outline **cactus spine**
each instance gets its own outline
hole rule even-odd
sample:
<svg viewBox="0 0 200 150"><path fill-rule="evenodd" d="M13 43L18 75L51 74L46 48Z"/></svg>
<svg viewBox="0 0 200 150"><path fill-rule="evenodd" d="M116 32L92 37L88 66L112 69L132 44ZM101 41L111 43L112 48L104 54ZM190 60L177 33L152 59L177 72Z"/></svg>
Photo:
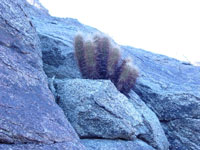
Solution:
<svg viewBox="0 0 200 150"><path fill-rule="evenodd" d="M133 66L132 61L130 58L123 60L122 64L119 67L120 56L121 58L120 49L113 46L112 45L110 39L107 37L102 37L98 35L94 36L92 42L91 40L85 41L81 35L77 35L75 38L75 54L78 64L81 73L84 78L95 79L109 79L112 81L119 91L125 94L129 92L134 85L138 76L138 72L136 68L136 67Z"/></svg>
<svg viewBox="0 0 200 150"><path fill-rule="evenodd" d="M118 62L119 62L121 56L119 48L114 47L116 48L111 48L109 54L107 65L107 77L111 79L111 81L114 81L116 71L118 66Z"/></svg>
<svg viewBox="0 0 200 150"><path fill-rule="evenodd" d="M107 65L109 54L110 48L111 50L111 45L109 39L106 37L96 37L96 40L94 41L97 53L97 70L100 76L100 79L105 79L109 78L107 76Z"/></svg>
<svg viewBox="0 0 200 150"><path fill-rule="evenodd" d="M87 78L94 79L98 79L99 77L99 75L96 68L97 68L96 55L96 50L94 44L92 43L93 42L89 40L85 42L85 61L87 73Z"/></svg>
<svg viewBox="0 0 200 150"><path fill-rule="evenodd" d="M75 48L75 55L77 59L76 59L81 73L84 78L87 76L87 73L85 65L85 61L84 57L85 55L84 44L84 40L82 36L81 35L77 35L75 38L74 46Z"/></svg>
<svg viewBox="0 0 200 150"><path fill-rule="evenodd" d="M124 60L123 61L120 67L118 80L117 81L116 86L119 91L125 94L129 92L134 85L138 76L139 76L137 69L133 66L132 61L132 59L128 58Z"/></svg>

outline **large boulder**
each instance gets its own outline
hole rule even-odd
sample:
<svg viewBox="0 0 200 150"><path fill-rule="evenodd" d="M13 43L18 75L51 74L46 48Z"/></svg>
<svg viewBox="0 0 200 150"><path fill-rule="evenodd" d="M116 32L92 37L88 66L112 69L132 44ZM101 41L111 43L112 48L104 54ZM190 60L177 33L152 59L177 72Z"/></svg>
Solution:
<svg viewBox="0 0 200 150"><path fill-rule="evenodd" d="M162 128L158 119L154 112L150 110L140 98L135 92L131 91L128 95L129 95L130 102L134 105L135 108L142 116L144 124L149 130L149 133L147 134L143 134L137 137L140 139L142 139L144 140L149 144L156 148L157 149L168 149L169 147L169 143Z"/></svg>
<svg viewBox="0 0 200 150"><path fill-rule="evenodd" d="M83 149L83 147L79 142L79 138L62 111L55 102L54 98L48 87L47 78L43 70L42 59L41 60L42 55L39 46L39 39L31 22L23 8L27 3L23 0L19 0L15 1L11 0L5 0L0 2L0 144L7 144L11 144L9 150L16 144L47 144L71 142L77 144L76 148ZM6 145L1 145L0 148L5 146Z"/></svg>
<svg viewBox="0 0 200 150"><path fill-rule="evenodd" d="M132 94L131 101L125 96L118 91L111 81L107 80L98 80L76 79L66 79L64 80L55 80L55 88L57 96L57 101L61 108L64 110L65 114L81 138L97 138L118 139L133 140L137 138L143 140L154 147L159 150L168 150L169 144L165 135L158 120L153 112L149 109L146 106L140 99ZM137 98L135 102L135 97Z"/></svg>
<svg viewBox="0 0 200 150"><path fill-rule="evenodd" d="M130 140L134 138L142 132L146 133L145 129L143 126L143 121L141 116L135 109L125 96L118 92L117 90L111 82L107 80L99 80L99 81L83 79L69 79L65 80L56 80L55 86L58 99L58 104L63 110L65 114L81 138L102 138L117 139L117 138ZM144 130L139 132L139 129Z"/></svg>
<svg viewBox="0 0 200 150"><path fill-rule="evenodd" d="M43 57L42 57L44 65L44 70L48 77L51 78L54 76L57 78L61 79L66 78L81 78L81 75L78 69L78 67L74 58L74 53L70 51L73 49L71 47L69 51L68 46L62 42L56 40L43 35L39 35L41 42L42 47L42 51Z"/></svg>
<svg viewBox="0 0 200 150"><path fill-rule="evenodd" d="M84 146L85 145L88 150L156 150L144 142L140 140L131 141L115 140L98 139L82 139L81 142Z"/></svg>
<svg viewBox="0 0 200 150"><path fill-rule="evenodd" d="M140 77L138 81L134 90L140 97L157 115L163 126L171 144L171 150L185 150L187 149L194 150L200 149L200 129L199 131L200 113L200 67L194 66L188 63L182 62L166 56L155 54L142 50L129 47L122 47L124 50L124 54L130 56L134 58L135 62L140 70Z"/></svg>
<svg viewBox="0 0 200 150"><path fill-rule="evenodd" d="M58 18L47 15L41 15L40 12L36 13L34 12L29 14L32 20L34 26L35 26L41 42L42 53L42 57L44 64L44 70L48 77L52 77L55 76L55 77L60 79L67 78L81 78L80 72L78 70L74 57L73 53L74 49L73 46L74 36L79 32L90 35L90 34L95 33L100 33L97 29L81 24L78 20L69 18Z"/></svg>

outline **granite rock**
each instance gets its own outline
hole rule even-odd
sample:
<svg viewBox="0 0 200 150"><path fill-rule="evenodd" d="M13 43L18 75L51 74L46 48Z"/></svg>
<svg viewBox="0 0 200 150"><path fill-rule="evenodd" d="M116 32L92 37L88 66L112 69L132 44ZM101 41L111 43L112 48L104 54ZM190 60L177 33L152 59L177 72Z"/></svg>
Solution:
<svg viewBox="0 0 200 150"><path fill-rule="evenodd" d="M158 119L154 113L150 110L134 92L132 92L129 99L118 91L111 81L107 80L99 80L77 79L70 79L60 80L56 79L54 82L57 99L58 104L63 110L74 128L81 138L93 138L116 139L120 139L131 140L140 139L144 141L155 148L159 150L168 150L169 144L167 139Z"/></svg>
<svg viewBox="0 0 200 150"><path fill-rule="evenodd" d="M76 149L79 147L80 150L85 148L79 143L79 139L78 136L66 118L61 108L56 103L53 95L48 87L47 77L43 71L42 54L41 52L39 38L33 25L24 8L27 2L23 0L14 1L10 0L5 0L0 2L0 149L6 149L4 144L9 144L9 150L17 144L51 144L65 142L78 143Z"/></svg>

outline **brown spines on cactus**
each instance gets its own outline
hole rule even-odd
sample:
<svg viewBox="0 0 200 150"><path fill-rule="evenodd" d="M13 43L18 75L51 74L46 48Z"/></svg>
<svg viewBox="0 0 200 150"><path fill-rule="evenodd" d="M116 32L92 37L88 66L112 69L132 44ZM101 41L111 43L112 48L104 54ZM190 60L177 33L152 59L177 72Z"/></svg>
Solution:
<svg viewBox="0 0 200 150"><path fill-rule="evenodd" d="M84 44L84 40L82 36L81 35L77 35L76 37L75 35L74 43L75 51L75 55L79 69L81 73L84 78L86 77L87 73L85 66L85 57L84 59L85 55Z"/></svg>
<svg viewBox="0 0 200 150"><path fill-rule="evenodd" d="M134 85L138 76L139 76L138 70L133 66L132 61L129 57L128 59L123 60L123 61L120 68L119 72L119 76L116 84L117 89L121 92L125 94L127 94L131 89Z"/></svg>
<svg viewBox="0 0 200 150"><path fill-rule="evenodd" d="M113 81L114 83L115 78L114 80L116 72L120 58L121 56L119 48L114 47L116 48L111 48L109 52L109 55L107 65L107 75L109 79L110 77L111 81Z"/></svg>
<svg viewBox="0 0 200 150"><path fill-rule="evenodd" d="M96 58L97 64L97 69L99 76L100 74L99 78L101 79L105 79L109 78L107 76L107 64L108 60L109 52L111 48L111 46L109 38L105 37L95 36L94 41L95 46L97 54L97 60Z"/></svg>
<svg viewBox="0 0 200 150"><path fill-rule="evenodd" d="M94 36L92 41L89 40L85 42L82 36L78 34L75 38L75 54L78 64L81 73L84 78L95 79L110 79L115 85L119 91L125 94L127 94L131 89L134 85L138 76L139 76L136 67L133 66L132 61L130 58L126 59L122 61L121 65L119 65L121 55L120 53L120 49L115 47L111 45L111 40L107 37L103 37L99 35Z"/></svg>
<svg viewBox="0 0 200 150"><path fill-rule="evenodd" d="M85 42L85 61L87 73L87 78L92 79L98 79L99 77L97 70L96 54L96 50L94 44L92 43L93 42L89 40Z"/></svg>

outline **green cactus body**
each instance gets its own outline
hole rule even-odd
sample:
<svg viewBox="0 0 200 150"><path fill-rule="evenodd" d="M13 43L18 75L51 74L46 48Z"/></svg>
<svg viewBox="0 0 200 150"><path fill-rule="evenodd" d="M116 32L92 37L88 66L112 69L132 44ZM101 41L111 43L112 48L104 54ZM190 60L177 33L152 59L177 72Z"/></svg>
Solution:
<svg viewBox="0 0 200 150"><path fill-rule="evenodd" d="M94 44L90 41L86 41L85 44L85 60L87 72L88 73L87 76L88 78L93 79L98 79L99 77L96 67L97 66L96 57L96 52Z"/></svg>
<svg viewBox="0 0 200 150"><path fill-rule="evenodd" d="M132 60L130 59L125 59L122 64L121 69L120 67L120 72L118 80L116 86L119 91L125 94L129 92L134 85L138 76L139 76L138 73L137 69L132 65Z"/></svg>
<svg viewBox="0 0 200 150"><path fill-rule="evenodd" d="M85 52L84 47L84 41L82 36L81 35L77 35L75 38L74 46L75 48L75 54L78 65L81 73L84 78L85 78L87 74L85 65L85 61L84 57L85 53L84 50Z"/></svg>

